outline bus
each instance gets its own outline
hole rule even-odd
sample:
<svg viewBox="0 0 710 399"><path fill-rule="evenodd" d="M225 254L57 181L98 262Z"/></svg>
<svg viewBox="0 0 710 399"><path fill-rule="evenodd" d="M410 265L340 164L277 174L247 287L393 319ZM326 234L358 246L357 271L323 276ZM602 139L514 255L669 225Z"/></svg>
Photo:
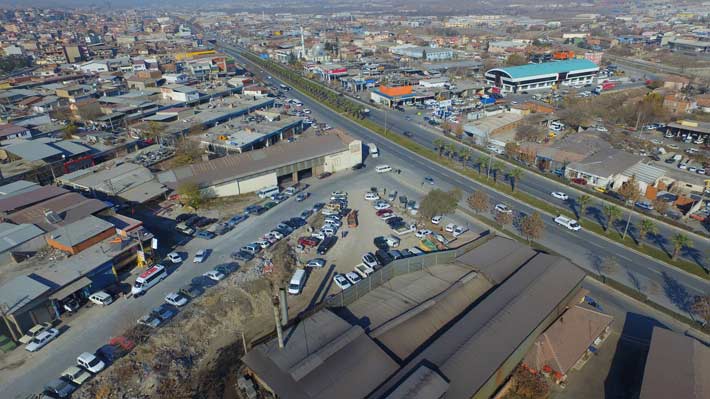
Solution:
<svg viewBox="0 0 710 399"><path fill-rule="evenodd" d="M269 186L271 187L266 187L257 191L257 195L262 199L269 197L275 194L278 194L280 190L278 186Z"/></svg>
<svg viewBox="0 0 710 399"><path fill-rule="evenodd" d="M369 143L368 146L370 155L374 158L378 158L379 156L379 152L377 146L373 143Z"/></svg>
<svg viewBox="0 0 710 399"><path fill-rule="evenodd" d="M164 279L167 275L166 271L164 266L157 264L139 275L134 284L130 292L135 296L145 293L148 289Z"/></svg>

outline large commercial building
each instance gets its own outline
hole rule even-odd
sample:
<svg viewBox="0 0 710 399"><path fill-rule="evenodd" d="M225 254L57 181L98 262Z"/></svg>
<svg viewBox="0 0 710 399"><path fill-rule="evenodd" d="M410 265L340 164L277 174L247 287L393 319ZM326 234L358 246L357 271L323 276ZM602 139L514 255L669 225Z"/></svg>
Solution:
<svg viewBox="0 0 710 399"><path fill-rule="evenodd" d="M296 182L303 178L325 172L333 173L350 168L363 161L362 143L343 133L334 131L323 136L305 135L301 136L294 142L283 142L263 149L215 159L178 168L158 174L158 181L175 190L182 184L196 184L206 197L216 197L233 196L252 192L281 183Z"/></svg>
<svg viewBox="0 0 710 399"><path fill-rule="evenodd" d="M500 88L503 92L514 93L521 91L548 89L562 85L571 86L581 86L592 83L593 79L599 70L597 64L585 59L574 59L536 64L531 64L491 69L485 73L488 84Z"/></svg>

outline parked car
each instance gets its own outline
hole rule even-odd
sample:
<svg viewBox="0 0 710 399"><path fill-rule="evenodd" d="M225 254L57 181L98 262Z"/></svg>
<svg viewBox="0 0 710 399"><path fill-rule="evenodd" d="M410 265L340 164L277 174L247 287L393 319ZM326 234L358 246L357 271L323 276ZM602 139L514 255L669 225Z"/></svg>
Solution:
<svg viewBox="0 0 710 399"><path fill-rule="evenodd" d="M179 290L178 293L187 297L191 299L195 298L201 295L204 291L202 288L193 284L189 284Z"/></svg>
<svg viewBox="0 0 710 399"><path fill-rule="evenodd" d="M453 232L457 226L453 223L450 223L445 226L445 231L448 232L453 233Z"/></svg>
<svg viewBox="0 0 710 399"><path fill-rule="evenodd" d="M320 242L320 239L319 239L315 237L300 237L298 240L298 244L303 246L306 247L313 247L317 246Z"/></svg>
<svg viewBox="0 0 710 399"><path fill-rule="evenodd" d="M373 254L369 252L362 256L362 260L366 265L374 268L374 267L378 266L378 264L377 260Z"/></svg>
<svg viewBox="0 0 710 399"><path fill-rule="evenodd" d="M183 260L181 256L176 252L171 252L166 256L166 260L167 259L174 264L177 264L182 262Z"/></svg>
<svg viewBox="0 0 710 399"><path fill-rule="evenodd" d="M325 260L321 258L316 258L308 261L306 264L307 267L317 268L321 268L325 266Z"/></svg>
<svg viewBox="0 0 710 399"><path fill-rule="evenodd" d="M93 376L87 371L76 366L70 366L62 372L61 378L66 381L77 385L81 385Z"/></svg>
<svg viewBox="0 0 710 399"><path fill-rule="evenodd" d="M215 281L219 281L223 280L226 276L222 273L216 270L211 270L207 272L202 275Z"/></svg>
<svg viewBox="0 0 710 399"><path fill-rule="evenodd" d="M181 293L169 293L165 298L166 303L167 303L174 306L179 307L183 306L189 302L189 298L185 295Z"/></svg>
<svg viewBox="0 0 710 399"><path fill-rule="evenodd" d="M55 339L59 335L59 331L55 328L50 328L43 331L31 340L25 347L26 350L30 352L34 352L39 350Z"/></svg>
<svg viewBox="0 0 710 399"><path fill-rule="evenodd" d="M250 253L245 251L238 250L231 254L231 258L235 260L239 260L245 262L251 261L254 257L255 256Z"/></svg>
<svg viewBox="0 0 710 399"><path fill-rule="evenodd" d="M431 222L432 224L437 225L440 223L444 216L438 215L432 217Z"/></svg>
<svg viewBox="0 0 710 399"><path fill-rule="evenodd" d="M201 249L199 250L198 250L193 259L193 263L202 263L206 258L208 254L207 250Z"/></svg>
<svg viewBox="0 0 710 399"><path fill-rule="evenodd" d="M586 185L587 183L586 179L580 178L575 178L571 179L571 182L580 185Z"/></svg>
<svg viewBox="0 0 710 399"><path fill-rule="evenodd" d="M54 379L47 384L44 388L44 392L52 397L62 399L69 398L76 389L76 386L64 380L60 379Z"/></svg>
<svg viewBox="0 0 710 399"><path fill-rule="evenodd" d="M345 277L351 285L354 285L361 281L362 279L357 273L353 271L354 272L349 272L345 274Z"/></svg>
<svg viewBox="0 0 710 399"><path fill-rule="evenodd" d="M343 275L341 274L336 274L333 276L333 280L338 287L342 290L344 290L352 286L351 282Z"/></svg>
<svg viewBox="0 0 710 399"><path fill-rule="evenodd" d="M91 302L101 306L106 306L111 304L114 300L113 296L105 291L101 290L101 291L96 292L89 296L89 299Z"/></svg>
<svg viewBox="0 0 710 399"><path fill-rule="evenodd" d="M329 172L324 172L317 176L318 179L324 179L331 176L333 174Z"/></svg>
<svg viewBox="0 0 710 399"><path fill-rule="evenodd" d="M99 359L93 354L87 352L83 352L82 354L77 357L77 365L95 374L101 371L105 368L105 363Z"/></svg>
<svg viewBox="0 0 710 399"><path fill-rule="evenodd" d="M32 327L28 330L26 334L19 339L20 343L26 344L32 341L36 337L43 332L53 327L50 322L43 322Z"/></svg>
<svg viewBox="0 0 710 399"><path fill-rule="evenodd" d="M415 236L418 238L423 238L432 233L432 231L428 229L423 229L416 231Z"/></svg>
<svg viewBox="0 0 710 399"><path fill-rule="evenodd" d="M209 240L213 239L216 235L215 233L209 231L203 230L199 231L198 231L195 236L198 238L203 238L201 239Z"/></svg>
<svg viewBox="0 0 710 399"><path fill-rule="evenodd" d="M162 322L160 318L156 315L151 312L151 313L145 315L138 319L137 322L140 326L141 325L151 328L156 328L162 324Z"/></svg>

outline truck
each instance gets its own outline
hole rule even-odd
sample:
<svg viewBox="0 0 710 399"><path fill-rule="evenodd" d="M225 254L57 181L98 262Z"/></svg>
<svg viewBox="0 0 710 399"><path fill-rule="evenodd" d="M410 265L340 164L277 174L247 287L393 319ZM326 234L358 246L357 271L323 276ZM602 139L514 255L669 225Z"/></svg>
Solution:
<svg viewBox="0 0 710 399"><path fill-rule="evenodd" d="M555 223L556 223L565 227L570 230L574 231L578 231L581 230L581 227L577 221L573 219L560 215L554 219Z"/></svg>
<svg viewBox="0 0 710 399"><path fill-rule="evenodd" d="M352 228L356 228L358 225L358 220L357 211L355 210L351 210L347 217L348 227Z"/></svg>
<svg viewBox="0 0 710 399"><path fill-rule="evenodd" d="M605 82L604 82L600 85L596 86L592 91L593 93L598 95L602 93L601 92L610 90L616 87L616 83L607 81Z"/></svg>
<svg viewBox="0 0 710 399"><path fill-rule="evenodd" d="M374 158L378 158L379 156L379 151L377 147L374 143L370 143L368 144L369 154Z"/></svg>
<svg viewBox="0 0 710 399"><path fill-rule="evenodd" d="M404 235L411 233L417 230L416 225L414 224L410 224L394 229L394 230L396 234L401 236Z"/></svg>
<svg viewBox="0 0 710 399"><path fill-rule="evenodd" d="M367 277L375 271L373 268L363 263L360 263L354 267L354 271L358 274L363 278Z"/></svg>

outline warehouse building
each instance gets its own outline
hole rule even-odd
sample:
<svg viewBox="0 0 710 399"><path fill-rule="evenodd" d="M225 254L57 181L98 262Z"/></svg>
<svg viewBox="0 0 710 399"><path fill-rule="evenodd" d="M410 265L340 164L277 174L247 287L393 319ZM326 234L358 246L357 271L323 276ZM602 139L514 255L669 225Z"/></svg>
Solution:
<svg viewBox="0 0 710 399"><path fill-rule="evenodd" d="M487 71L485 75L488 84L499 88L506 93L515 93L522 91L548 89L561 86L582 86L586 84L591 84L600 67L587 59L573 59L569 60L496 68Z"/></svg>
<svg viewBox="0 0 710 399"><path fill-rule="evenodd" d="M332 173L349 169L363 160L362 143L343 133L334 131L323 136L303 135L293 142L282 142L260 150L250 151L239 155L227 156L204 162L181 167L158 174L158 181L174 190L183 184L196 184L207 197L233 196L257 191L264 188L288 182L297 182L304 178L318 175L324 172Z"/></svg>

